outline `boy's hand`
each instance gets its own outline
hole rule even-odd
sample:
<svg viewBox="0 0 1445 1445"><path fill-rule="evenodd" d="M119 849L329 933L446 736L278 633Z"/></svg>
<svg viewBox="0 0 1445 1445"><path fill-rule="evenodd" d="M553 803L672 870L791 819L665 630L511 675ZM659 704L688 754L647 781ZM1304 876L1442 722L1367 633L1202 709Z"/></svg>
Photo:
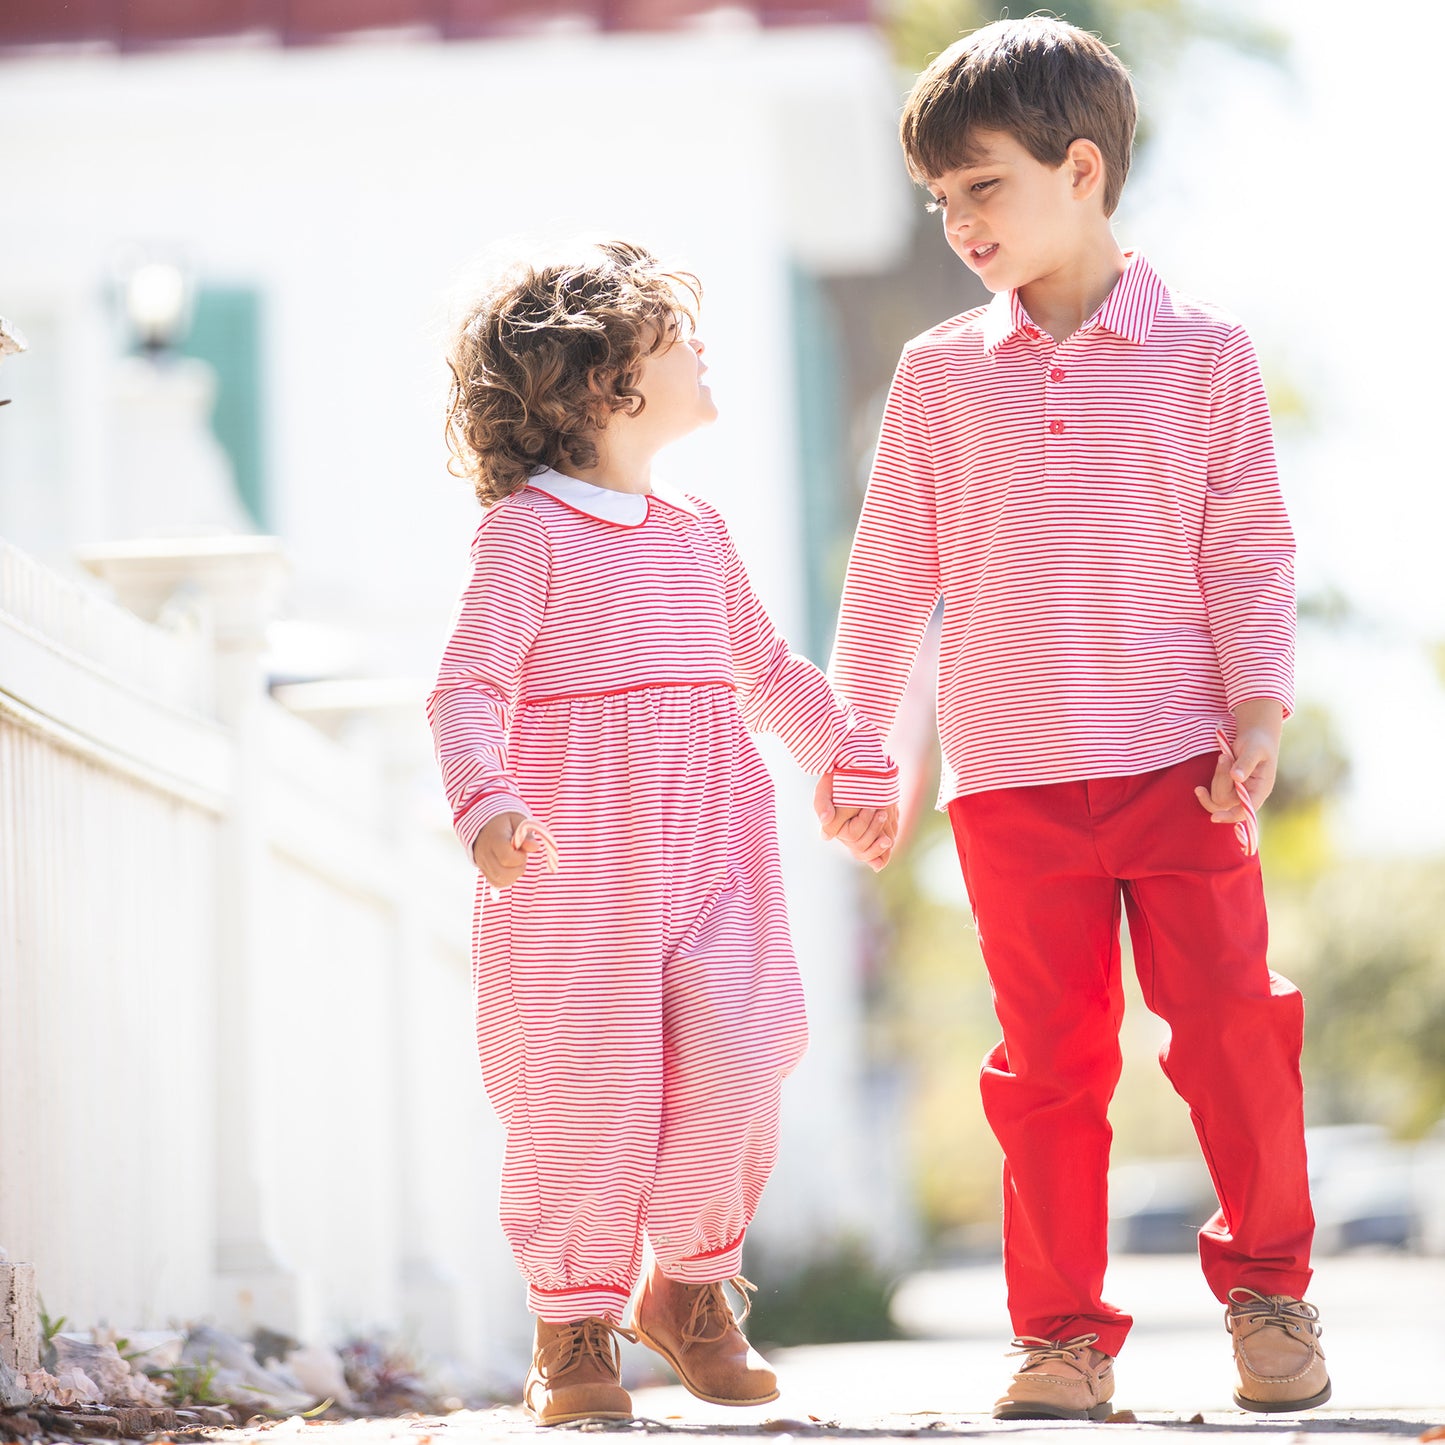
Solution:
<svg viewBox="0 0 1445 1445"><path fill-rule="evenodd" d="M1196 797L1215 823L1234 824L1243 822L1247 815L1238 795L1237 784L1244 784L1257 813L1274 788L1283 716L1282 704L1270 699L1251 699L1234 708L1237 725L1234 761L1221 754L1210 788L1196 787Z"/></svg>
<svg viewBox="0 0 1445 1445"><path fill-rule="evenodd" d="M475 864L494 888L506 887L521 877L526 867L529 855L544 850L544 845L533 829L523 833L517 846L519 830L530 821L525 814L507 812L492 818L480 831L473 848L473 856Z"/></svg>
<svg viewBox="0 0 1445 1445"><path fill-rule="evenodd" d="M888 864L898 834L899 810L897 804L885 809L865 808L834 804L832 796L832 775L824 774L815 789L814 805L825 838L838 838L858 860L867 863L876 873Z"/></svg>

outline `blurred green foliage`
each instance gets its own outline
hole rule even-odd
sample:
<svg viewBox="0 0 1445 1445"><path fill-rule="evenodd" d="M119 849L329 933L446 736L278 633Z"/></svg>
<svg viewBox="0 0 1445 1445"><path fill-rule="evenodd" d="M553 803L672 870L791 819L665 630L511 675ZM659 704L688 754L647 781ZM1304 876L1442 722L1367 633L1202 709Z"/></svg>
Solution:
<svg viewBox="0 0 1445 1445"><path fill-rule="evenodd" d="M1136 146L1146 147L1152 133L1148 90L1164 83L1192 41L1216 41L1239 53L1262 61L1281 62L1286 54L1284 33L1239 8L1208 0L1062 0L1058 4L1036 7L975 0L893 0L885 22L899 63L911 73L921 70L942 50L973 28L1000 19L1030 15L1047 15L1063 19L1105 39L1128 66L1143 94Z"/></svg>
<svg viewBox="0 0 1445 1445"><path fill-rule="evenodd" d="M857 1241L845 1241L828 1253L813 1256L801 1269L791 1272L766 1266L764 1277L777 1281L759 1286L746 1327L750 1340L764 1348L811 1343L832 1343L895 1338L899 1333L888 1312L896 1282L880 1271L867 1248Z"/></svg>
<svg viewBox="0 0 1445 1445"><path fill-rule="evenodd" d="M997 19L1037 14L1058 17L1105 38L1131 68L1153 73L1166 73L1189 42L1212 39L1254 58L1276 61L1283 59L1286 47L1282 32L1237 7L1192 0L1063 0L1057 4L1037 8L976 0L896 0L887 10L885 21L899 62L912 71L920 70L938 53L969 30Z"/></svg>
<svg viewBox="0 0 1445 1445"><path fill-rule="evenodd" d="M976 1080L978 1067L997 1036L991 992L964 892L947 817L930 808L923 811L887 869L878 876L876 895L880 908L879 952L884 961L870 1017L874 1055L897 1061L906 1072L911 1108L906 1122L908 1155L914 1162L914 1189L926 1236L938 1243L998 1217L1001 1155L980 1109Z"/></svg>
<svg viewBox="0 0 1445 1445"><path fill-rule="evenodd" d="M1405 1138L1423 1136L1445 1113L1445 858L1369 858L1337 863L1322 871L1309 886L1274 900L1274 963L1303 989L1307 1007L1305 1068L1312 1122L1380 1122Z"/></svg>

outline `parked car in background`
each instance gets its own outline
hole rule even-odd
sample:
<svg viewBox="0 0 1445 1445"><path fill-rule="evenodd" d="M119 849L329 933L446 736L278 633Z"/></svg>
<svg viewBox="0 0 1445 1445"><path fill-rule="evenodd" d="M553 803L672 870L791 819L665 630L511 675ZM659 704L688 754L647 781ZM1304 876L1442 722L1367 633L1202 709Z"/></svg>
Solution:
<svg viewBox="0 0 1445 1445"><path fill-rule="evenodd" d="M1218 1208L1211 1180L1201 1158L1188 1157L1130 1161L1114 1166L1109 1175L1110 1222L1109 1231L1111 1253L1188 1253L1196 1250L1198 1229Z"/></svg>
<svg viewBox="0 0 1445 1445"><path fill-rule="evenodd" d="M1306 1131L1311 1188L1317 1224L1315 1251L1323 1256L1363 1248L1410 1249L1416 1244L1422 1229L1415 1178L1417 1146L1395 1141L1384 1127L1373 1123L1320 1126Z"/></svg>
<svg viewBox="0 0 1445 1445"><path fill-rule="evenodd" d="M1316 1219L1315 1254L1324 1256L1366 1249L1411 1250L1445 1256L1445 1123L1444 1119L1419 1143L1398 1142L1382 1125L1367 1123L1317 1126L1306 1130L1310 1185ZM1110 1170L1110 1242L1112 1251L1131 1253L1193 1252L1198 1231L1218 1206L1203 1159L1183 1157L1127 1161Z"/></svg>
<svg viewBox="0 0 1445 1445"><path fill-rule="evenodd" d="M1414 1178L1415 1196L1418 1214L1418 1231L1417 1244L1420 1252L1435 1256L1445 1255L1445 1118L1416 1146Z"/></svg>

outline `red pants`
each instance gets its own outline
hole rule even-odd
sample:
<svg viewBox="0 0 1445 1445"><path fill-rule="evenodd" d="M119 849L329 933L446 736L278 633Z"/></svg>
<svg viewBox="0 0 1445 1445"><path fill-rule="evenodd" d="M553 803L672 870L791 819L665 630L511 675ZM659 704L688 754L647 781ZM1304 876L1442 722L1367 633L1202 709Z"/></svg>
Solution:
<svg viewBox="0 0 1445 1445"><path fill-rule="evenodd" d="M1233 1286L1300 1297L1307 1287L1314 1220L1308 1196L1300 1071L1304 1003L1294 986L1266 968L1267 925L1258 860L1243 857L1231 827L1212 824L1192 794L1195 784L1208 784L1217 760L1213 754L1138 776L991 791L955 799L949 812L1003 1034L981 1071L984 1110L1004 1152L1004 1254L1012 1323L1017 1334L1058 1340L1097 1331L1099 1348L1116 1354L1133 1320L1100 1298L1107 1257L1108 1106L1122 1067L1118 1037L1122 1009L1119 927L1123 904L1145 1002L1171 1029L1160 1064L1191 1112L1221 1207L1200 1233L1200 1251L1207 1282L1221 1302Z"/></svg>

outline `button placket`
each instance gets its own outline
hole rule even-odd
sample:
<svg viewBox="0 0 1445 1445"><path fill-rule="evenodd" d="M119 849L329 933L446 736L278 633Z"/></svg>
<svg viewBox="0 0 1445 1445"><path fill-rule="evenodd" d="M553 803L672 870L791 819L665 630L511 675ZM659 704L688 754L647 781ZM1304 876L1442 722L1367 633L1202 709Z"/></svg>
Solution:
<svg viewBox="0 0 1445 1445"><path fill-rule="evenodd" d="M1046 429L1049 438L1056 441L1065 436L1070 427L1067 419L1057 414L1056 388L1064 381L1067 375L1067 369L1058 363L1057 347L1047 361L1045 375L1050 388L1048 392L1048 409L1050 414L1047 420ZM1054 467L1057 468L1061 443L1052 448Z"/></svg>

